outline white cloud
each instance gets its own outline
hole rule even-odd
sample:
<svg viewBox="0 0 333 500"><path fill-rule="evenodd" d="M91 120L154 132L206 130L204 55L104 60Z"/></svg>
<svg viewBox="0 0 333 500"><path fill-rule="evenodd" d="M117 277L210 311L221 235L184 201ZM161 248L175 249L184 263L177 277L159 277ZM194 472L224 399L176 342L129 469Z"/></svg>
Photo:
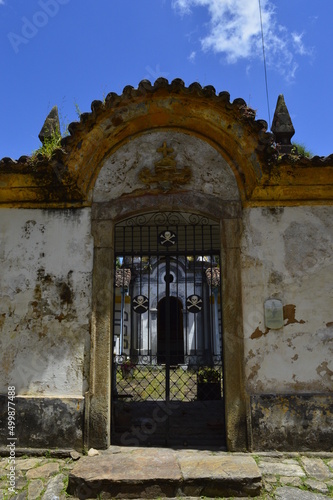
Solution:
<svg viewBox="0 0 333 500"><path fill-rule="evenodd" d="M231 64L243 59L262 58L262 39L259 6L258 0L173 0L171 5L182 15L189 15L195 7L207 7L210 19L208 33L200 40L203 51L211 51L224 54L227 63ZM271 0L261 0L261 11L267 64L277 70L288 80L293 80L298 65L295 60L295 54L304 55L309 53L303 43L303 33L291 33L283 26L278 25L275 12L275 6Z"/></svg>
<svg viewBox="0 0 333 500"><path fill-rule="evenodd" d="M310 53L310 51L304 47L303 40L302 40L304 33L299 34L295 33L291 33L292 38L294 45L295 51L301 55L309 55Z"/></svg>
<svg viewBox="0 0 333 500"><path fill-rule="evenodd" d="M195 62L196 54L195 50L194 52L193 50L188 58L189 61L193 63Z"/></svg>

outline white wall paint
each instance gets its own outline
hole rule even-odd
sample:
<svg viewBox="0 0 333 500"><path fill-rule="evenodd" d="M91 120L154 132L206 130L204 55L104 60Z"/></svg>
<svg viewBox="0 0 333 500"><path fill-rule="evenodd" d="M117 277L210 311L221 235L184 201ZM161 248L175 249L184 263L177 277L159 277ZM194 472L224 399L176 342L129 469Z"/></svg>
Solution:
<svg viewBox="0 0 333 500"><path fill-rule="evenodd" d="M15 385L19 395L81 395L87 388L86 378L89 358L89 335L91 307L91 283L93 251L93 242L90 232L90 208L76 210L45 210L1 209L0 230L1 237L0 250L1 274L0 297L0 365L1 369L0 392L5 393L8 385Z"/></svg>
<svg viewBox="0 0 333 500"><path fill-rule="evenodd" d="M244 231L242 245L242 272L246 373L246 378L249 391L253 393L268 392L323 392L332 390L333 376L333 207L312 207L258 208L245 210L243 219ZM285 306L285 326L278 330L266 330L264 323L264 301L268 298L280 298Z"/></svg>

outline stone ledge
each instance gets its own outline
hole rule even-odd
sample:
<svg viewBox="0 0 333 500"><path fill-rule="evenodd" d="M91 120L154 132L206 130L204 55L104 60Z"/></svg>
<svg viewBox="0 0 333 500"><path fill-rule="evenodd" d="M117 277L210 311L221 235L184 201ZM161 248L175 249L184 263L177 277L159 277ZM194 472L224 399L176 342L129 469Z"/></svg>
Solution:
<svg viewBox="0 0 333 500"><path fill-rule="evenodd" d="M121 453L115 453L109 450L96 457L83 457L74 467L69 476L68 493L82 499L95 497L99 494L131 498L146 498L188 496L205 496L209 497L224 496L255 496L260 494L262 484L260 472L252 456L235 456L224 453L198 453L194 451L178 451L167 449L147 448Z"/></svg>

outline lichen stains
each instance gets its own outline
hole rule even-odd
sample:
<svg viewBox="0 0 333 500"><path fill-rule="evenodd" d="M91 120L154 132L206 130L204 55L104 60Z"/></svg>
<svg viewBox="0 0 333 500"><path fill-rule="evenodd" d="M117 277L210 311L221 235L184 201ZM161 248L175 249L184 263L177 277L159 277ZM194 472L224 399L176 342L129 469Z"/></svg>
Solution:
<svg viewBox="0 0 333 500"><path fill-rule="evenodd" d="M32 231L35 225L36 225L36 221L34 220L28 220L25 224L23 228L24 233L24 237L27 239L29 239Z"/></svg>
<svg viewBox="0 0 333 500"><path fill-rule="evenodd" d="M333 372L332 370L328 368L328 362L326 361L322 363L317 367L316 371L321 378L328 382L332 382L333 380Z"/></svg>
<svg viewBox="0 0 333 500"><path fill-rule="evenodd" d="M23 227L23 237L27 239L29 239L34 229L37 224L35 220L27 220ZM38 224L37 229L43 234L45 231L45 226L42 224Z"/></svg>
<svg viewBox="0 0 333 500"><path fill-rule="evenodd" d="M274 285L280 285L283 283L284 279L283 273L281 273L277 271L274 271L270 273L269 279L269 283L273 284Z"/></svg>
<svg viewBox="0 0 333 500"><path fill-rule="evenodd" d="M269 217L271 220L276 221L278 222L281 218L284 212L284 207L264 207L262 210L262 215L266 217Z"/></svg>
<svg viewBox="0 0 333 500"><path fill-rule="evenodd" d="M61 302L62 305L66 305L65 304L69 305L73 303L73 294L71 289L67 283L63 282L62 283L58 283L57 286L59 290L59 295Z"/></svg>
<svg viewBox="0 0 333 500"><path fill-rule="evenodd" d="M37 270L37 278L34 293L34 300L29 303L30 307L30 314L33 319L41 318L45 316L55 317L54 318L61 322L65 319L71 319L74 313L73 305L75 296L72 284L72 271L69 271L66 277L62 276L56 276L45 273L44 267Z"/></svg>
<svg viewBox="0 0 333 500"><path fill-rule="evenodd" d="M296 323L303 324L306 322L303 320L297 320L295 316L296 316L296 306L292 304L288 304L283 306L283 313L285 322L285 326Z"/></svg>
<svg viewBox="0 0 333 500"><path fill-rule="evenodd" d="M5 322L6 317L6 313L2 313L1 315L0 313L0 329L1 331Z"/></svg>
<svg viewBox="0 0 333 500"><path fill-rule="evenodd" d="M122 124L124 120L123 119L120 115L115 115L117 116L113 116L111 120L113 126L116 127Z"/></svg>
<svg viewBox="0 0 333 500"><path fill-rule="evenodd" d="M43 268L41 268L37 270L37 281L42 283L44 284L48 284L52 283L53 279L52 278L49 274L45 274L45 269Z"/></svg>
<svg viewBox="0 0 333 500"><path fill-rule="evenodd" d="M261 337L266 335L269 332L269 328L266 327L265 331L261 331L258 326L255 331L252 334L250 338L253 339L257 339Z"/></svg>

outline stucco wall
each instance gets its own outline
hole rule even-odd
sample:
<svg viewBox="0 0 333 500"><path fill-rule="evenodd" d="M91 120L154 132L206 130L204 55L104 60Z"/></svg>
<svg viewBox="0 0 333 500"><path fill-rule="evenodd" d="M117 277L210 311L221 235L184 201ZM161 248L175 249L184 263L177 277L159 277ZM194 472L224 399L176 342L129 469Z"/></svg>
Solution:
<svg viewBox="0 0 333 500"><path fill-rule="evenodd" d="M90 223L90 209L70 210L44 210L2 209L0 223L1 242L0 247L1 274L0 305L0 364L1 368L0 393L6 394L8 385L15 385L17 394L31 396L82 396L87 388L87 380L89 356L89 334L91 310L91 281L93 250Z"/></svg>
<svg viewBox="0 0 333 500"><path fill-rule="evenodd" d="M311 207L259 208L245 210L243 219L244 227L242 247L242 267L245 355L245 382L251 408L251 438L253 449L308 450L331 450L333 422L333 281L333 207ZM284 327L277 329L267 329L264 322L264 301L270 298L280 299L283 303Z"/></svg>
<svg viewBox="0 0 333 500"><path fill-rule="evenodd" d="M333 207L319 207L256 208L245 210L243 219L244 229L242 248L242 269L246 382L249 393L320 392L331 391L333 384L333 223ZM284 327L277 330L267 329L264 324L264 301L269 298L279 298L284 306Z"/></svg>

